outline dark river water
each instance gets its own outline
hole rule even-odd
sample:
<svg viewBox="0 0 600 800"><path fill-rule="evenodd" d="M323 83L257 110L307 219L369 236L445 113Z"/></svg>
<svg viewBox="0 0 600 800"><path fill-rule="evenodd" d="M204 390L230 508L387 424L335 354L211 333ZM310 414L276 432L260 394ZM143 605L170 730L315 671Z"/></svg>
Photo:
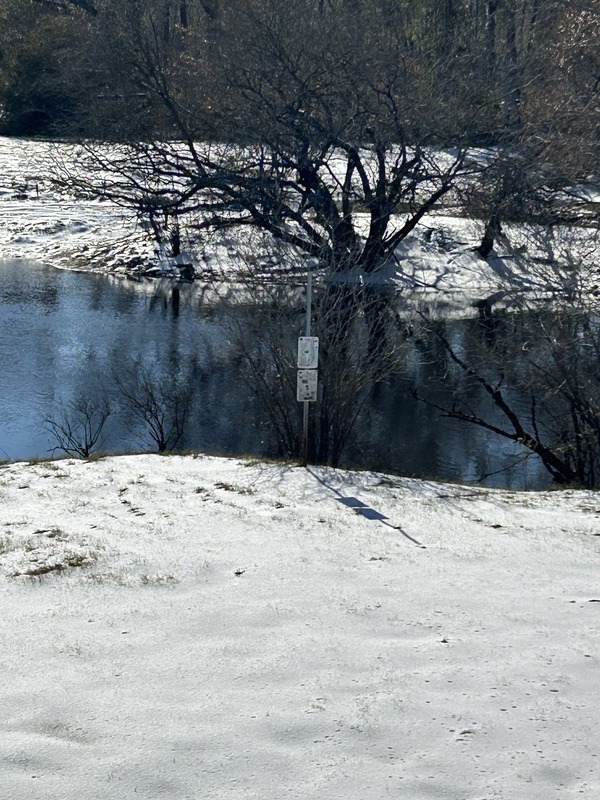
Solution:
<svg viewBox="0 0 600 800"><path fill-rule="evenodd" d="M277 448L265 410L241 376L238 356L228 336L227 308L203 298L197 287L182 287L180 304L175 305L167 288L159 283L140 284L93 275L61 271L22 261L0 261L0 459L21 460L49 455L54 444L44 421L58 415L77 395L99 396L119 370L138 360L158 375L179 374L195 358L195 402L184 444L188 448L220 455L277 455ZM441 417L440 412L412 398L406 379L397 378L379 386L369 399L340 466L387 471L403 475L473 482L488 474L483 485L517 488L538 488L549 484L545 470L532 458L524 459L511 443L474 426ZM103 431L101 450L118 453L153 449L144 430L123 411L116 410Z"/></svg>

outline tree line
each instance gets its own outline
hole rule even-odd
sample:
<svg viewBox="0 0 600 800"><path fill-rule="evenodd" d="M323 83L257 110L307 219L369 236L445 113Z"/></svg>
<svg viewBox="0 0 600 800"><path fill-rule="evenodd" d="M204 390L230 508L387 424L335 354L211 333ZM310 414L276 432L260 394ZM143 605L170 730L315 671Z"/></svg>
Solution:
<svg viewBox="0 0 600 800"><path fill-rule="evenodd" d="M600 57L597 46L600 12L598 0L329 0L107 0L4 0L0 13L0 101L4 134L47 134L75 132L106 137L150 133L179 133L182 121L196 136L256 139L275 123L283 136L302 123L297 114L303 109L316 134L319 126L347 126L350 115L357 135L394 136L400 123L407 136L474 144L499 144L523 138L559 150L561 163L596 157L599 117ZM175 103L179 110L165 108L166 101Z"/></svg>

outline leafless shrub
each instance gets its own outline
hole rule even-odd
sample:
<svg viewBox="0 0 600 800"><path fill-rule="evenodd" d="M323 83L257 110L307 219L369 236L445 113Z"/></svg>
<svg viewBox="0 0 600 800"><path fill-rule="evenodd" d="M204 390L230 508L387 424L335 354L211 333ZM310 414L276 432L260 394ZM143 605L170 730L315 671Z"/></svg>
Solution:
<svg viewBox="0 0 600 800"><path fill-rule="evenodd" d="M52 440L55 444L50 449L51 453L62 452L68 455L84 458L88 458L98 443L104 427L111 413L110 403L105 398L96 400L82 396L78 396L59 412L58 416L47 416L44 420L44 425Z"/></svg>
<svg viewBox="0 0 600 800"><path fill-rule="evenodd" d="M588 309L565 303L559 306L522 309L518 312L488 312L470 323L459 338L451 334L446 324L428 325L440 347L433 357L437 371L437 379L452 390L449 401L433 401L432 387L422 385L414 389L418 397L439 409L442 415L473 424L514 442L538 457L556 483L598 486L600 479L600 318Z"/></svg>
<svg viewBox="0 0 600 800"><path fill-rule="evenodd" d="M157 375L152 369L138 361L130 363L126 369L113 376L119 394L127 410L133 419L143 424L145 432L159 452L171 451L181 444L189 421L194 397L192 381L194 366L184 373L177 375Z"/></svg>

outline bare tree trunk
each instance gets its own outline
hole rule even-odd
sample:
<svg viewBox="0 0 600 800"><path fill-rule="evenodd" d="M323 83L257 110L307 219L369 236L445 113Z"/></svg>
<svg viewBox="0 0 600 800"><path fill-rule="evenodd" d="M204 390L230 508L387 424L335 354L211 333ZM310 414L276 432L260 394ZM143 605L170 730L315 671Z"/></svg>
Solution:
<svg viewBox="0 0 600 800"><path fill-rule="evenodd" d="M506 111L506 125L512 129L519 128L521 124L521 114L520 110L521 98L521 92L519 84L519 63L516 27L516 11L514 2L508 2L507 7L506 36L506 47L507 69L506 82L507 86Z"/></svg>
<svg viewBox="0 0 600 800"><path fill-rule="evenodd" d="M488 73L488 80L493 80L496 72L496 16L498 8L498 0L488 0L486 10L486 25L485 32Z"/></svg>
<svg viewBox="0 0 600 800"><path fill-rule="evenodd" d="M180 0L179 10L180 24L182 28L186 29L189 25L189 13L188 4L187 0Z"/></svg>
<svg viewBox="0 0 600 800"><path fill-rule="evenodd" d="M487 223L481 243L477 250L477 251L483 258L487 258L494 246L496 237L502 232L500 216L498 210L494 209Z"/></svg>

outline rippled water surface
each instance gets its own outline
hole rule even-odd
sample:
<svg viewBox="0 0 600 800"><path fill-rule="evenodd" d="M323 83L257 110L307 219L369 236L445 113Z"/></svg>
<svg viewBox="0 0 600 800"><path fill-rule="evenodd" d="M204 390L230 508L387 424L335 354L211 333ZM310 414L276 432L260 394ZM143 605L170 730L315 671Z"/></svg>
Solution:
<svg viewBox="0 0 600 800"><path fill-rule="evenodd" d="M229 346L224 308L204 302L195 289L182 290L182 302L176 306L161 284L120 282L101 276L62 271L22 261L0 261L0 362L2 369L0 397L0 458L21 459L48 455L52 444L44 425L44 419L55 414L78 393L101 395L112 374L130 361L141 359L163 374L176 373L194 356L199 366L196 405L185 446L225 455L276 455L276 448L265 413L239 375L239 362ZM402 474L456 480L477 480L481 475L509 466L516 456L510 444L475 427L440 418L439 412L414 401L403 381L398 378L375 391L362 422L347 451L346 465L361 468L387 470ZM107 425L102 449L118 452L151 448L144 433L118 412ZM533 488L548 483L544 471L532 459L487 478L487 485Z"/></svg>

